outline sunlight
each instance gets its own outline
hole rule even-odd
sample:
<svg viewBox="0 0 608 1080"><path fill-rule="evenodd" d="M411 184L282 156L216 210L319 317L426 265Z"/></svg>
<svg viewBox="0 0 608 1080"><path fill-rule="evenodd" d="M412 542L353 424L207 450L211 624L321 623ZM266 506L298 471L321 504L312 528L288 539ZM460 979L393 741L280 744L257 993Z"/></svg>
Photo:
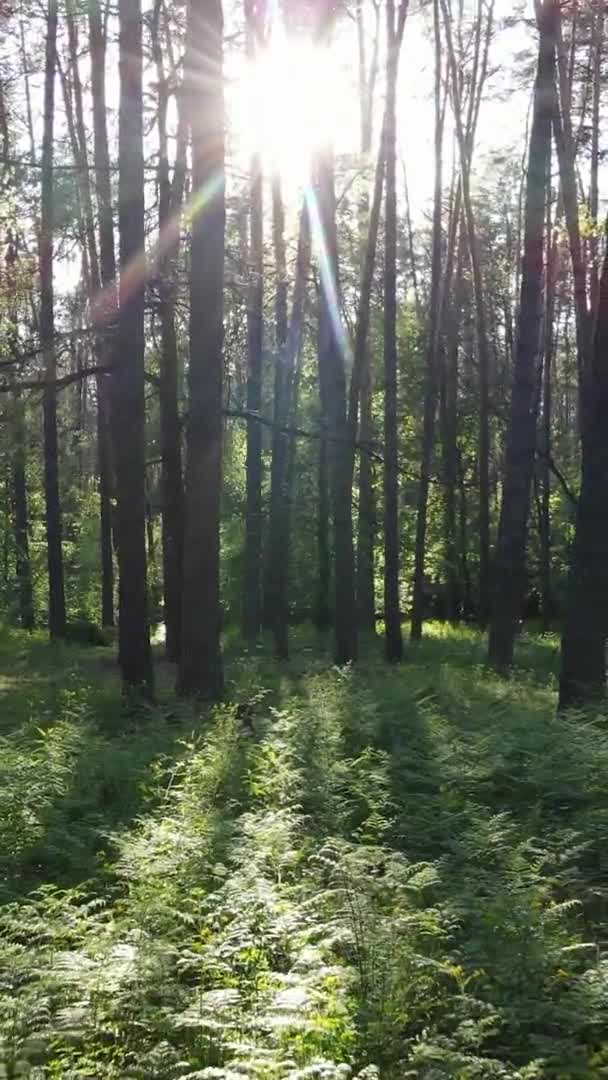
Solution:
<svg viewBox="0 0 608 1080"><path fill-rule="evenodd" d="M246 65L237 81L233 113L233 118L239 141L249 156L256 151L261 152L267 169L279 171L285 180L303 183L306 178L312 153L324 141L356 123L356 108L329 51L315 46L309 42L292 40L281 26L273 28L269 42L254 62Z"/></svg>

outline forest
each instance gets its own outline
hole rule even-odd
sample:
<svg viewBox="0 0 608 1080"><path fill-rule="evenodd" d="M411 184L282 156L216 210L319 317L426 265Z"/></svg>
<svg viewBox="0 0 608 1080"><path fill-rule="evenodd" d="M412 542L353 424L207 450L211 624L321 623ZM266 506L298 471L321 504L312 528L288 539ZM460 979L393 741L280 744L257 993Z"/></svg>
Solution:
<svg viewBox="0 0 608 1080"><path fill-rule="evenodd" d="M606 163L608 7L594 0L0 0L0 1078L18 1080L593 1080L608 1076L608 740L606 688L608 580L608 176Z"/></svg>

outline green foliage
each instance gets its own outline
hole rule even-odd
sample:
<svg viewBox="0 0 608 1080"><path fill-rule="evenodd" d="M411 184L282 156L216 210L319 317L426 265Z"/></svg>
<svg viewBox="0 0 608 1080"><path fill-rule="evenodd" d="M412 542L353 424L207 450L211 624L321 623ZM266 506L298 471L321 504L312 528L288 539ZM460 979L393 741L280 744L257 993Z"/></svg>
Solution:
<svg viewBox="0 0 608 1080"><path fill-rule="evenodd" d="M0 674L11 683L11 721L3 724L0 846L5 902L0 914L0 1060L7 1076L255 1080L360 1077L472 1080L573 1080L603 1076L608 1066L608 969L602 954L606 915L605 851L608 840L608 736L594 718L554 717L553 641L521 640L518 670L508 683L483 670L481 640L471 633L443 631L425 640L402 669L386 671L372 649L357 671L331 669L303 638L291 664L279 670L264 656L234 659L229 670L232 703L200 715L173 704L128 718L97 654L6 634L0 640Z"/></svg>

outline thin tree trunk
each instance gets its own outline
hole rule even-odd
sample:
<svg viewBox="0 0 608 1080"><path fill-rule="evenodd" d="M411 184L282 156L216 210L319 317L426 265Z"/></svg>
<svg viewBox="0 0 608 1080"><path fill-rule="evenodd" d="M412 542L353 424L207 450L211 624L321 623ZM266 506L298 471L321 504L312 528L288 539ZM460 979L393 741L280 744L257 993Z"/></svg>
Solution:
<svg viewBox="0 0 608 1080"><path fill-rule="evenodd" d="M400 44L396 30L394 0L386 0L387 22L386 108L384 128L386 181L385 208L384 316L384 565L385 654L388 662L399 662L403 656L399 588L398 454L397 395L396 277L397 217L396 188L396 98L399 48Z"/></svg>
<svg viewBox="0 0 608 1080"><path fill-rule="evenodd" d="M24 404L17 386L13 396L12 415L12 486L15 546L16 558L16 573L18 588L20 623L24 630L32 631L35 625L32 577L29 544L29 523L26 466L26 432Z"/></svg>
<svg viewBox="0 0 608 1080"><path fill-rule="evenodd" d="M189 602L182 605L182 636L178 688L181 694L216 700L223 693L223 673L220 640L220 505L222 472L223 316L225 205L223 61L223 18L221 0L191 0L188 33L190 52L184 79L192 140L192 191L208 193L208 200L193 218L191 241L189 408L187 436L183 588Z"/></svg>
<svg viewBox="0 0 608 1080"><path fill-rule="evenodd" d="M160 19L163 0L155 0L152 24L152 37L158 85L158 118L159 154L158 173L160 254L158 270L159 317L161 326L160 383L160 425L161 459L163 588L167 659L177 663L180 651L183 553L183 492L181 430L179 407L180 366L175 316L177 259L179 254L180 234L178 222L182 202L186 147L186 132L181 108L179 112L177 143L173 185L170 180L168 150L167 115L169 100L169 81L165 72L160 36Z"/></svg>
<svg viewBox="0 0 608 1080"><path fill-rule="evenodd" d="M260 634L262 607L261 603L262 549L262 427L255 417L260 414L262 402L264 307L263 177L261 154L257 150L252 155L250 167L250 237L249 288L247 314L248 364L247 387L247 419L246 497L242 620L242 635L249 646L254 645ZM245 6L247 51L250 62L255 59L262 32L261 20L262 6L246 0Z"/></svg>
<svg viewBox="0 0 608 1080"><path fill-rule="evenodd" d="M331 570L330 542L329 538L330 518L328 440L323 433L319 441L318 476L317 541L317 594L314 611L313 620L317 630L322 631L327 629L331 622L332 615L329 603Z"/></svg>
<svg viewBox="0 0 608 1080"><path fill-rule="evenodd" d="M459 209L454 215L456 220L456 236L460 228L455 290L450 305L444 353L440 402L440 422L442 449L444 512L444 568L447 597L447 619L454 623L458 620L461 604L461 587L458 563L458 543L456 505L458 482L458 360L460 324L464 299L463 290L464 240Z"/></svg>
<svg viewBox="0 0 608 1080"><path fill-rule="evenodd" d="M596 313L599 291L599 246L598 237L599 223L598 219L599 205L599 163L600 159L599 142L601 94L603 81L602 76L602 63L604 28L604 4L599 0L595 5L592 28L593 62L593 86L591 132L591 163L589 209L592 227L589 243L590 247L590 299L592 316Z"/></svg>
<svg viewBox="0 0 608 1080"><path fill-rule="evenodd" d="M541 613L543 633L550 630L554 609L551 567L551 514L550 510L551 490L551 474L550 467L552 444L552 395L553 361L555 349L554 321L555 315L555 280L558 249L557 231L552 232L551 211L551 190L549 185L547 204L547 240L544 350L541 439L542 453L540 460L540 478L541 482L539 528L540 540Z"/></svg>
<svg viewBox="0 0 608 1080"><path fill-rule="evenodd" d="M73 96L68 94L67 79L63 79L67 115L77 176L82 224L83 260L83 275L91 313L94 313L101 283L88 160L82 88L78 64L78 46L77 27L73 10L73 2L69 2L67 12L68 40L71 78ZM113 564L111 496L112 492L111 455L107 423L106 378L101 374L96 377L97 387L97 440L100 504L101 608L102 626L114 626L114 569ZM106 361L107 357L103 334L99 333L95 342L95 363L101 367ZM86 394L86 380L82 380L82 392Z"/></svg>
<svg viewBox="0 0 608 1080"><path fill-rule="evenodd" d="M317 153L315 173L315 228L312 233L317 247L321 276L318 352L323 421L330 436L327 448L334 545L334 597L335 660L338 665L356 660L358 650L355 593L352 502L352 447L349 440L346 394L346 382L343 353L344 346L339 282L333 152L328 145Z"/></svg>
<svg viewBox="0 0 608 1080"><path fill-rule="evenodd" d="M48 0L44 103L44 127L42 157L42 186L40 244L40 335L44 358L46 383L43 400L44 422L44 469L46 512L47 555L49 590L49 630L51 638L63 638L66 632L66 619L62 543L62 520L59 487L59 473L57 419L56 361L55 346L53 268L54 190L54 167L53 163L56 54L57 30L57 0Z"/></svg>
<svg viewBox="0 0 608 1080"><path fill-rule="evenodd" d="M578 361L580 427L583 438L586 427L585 419L586 399L585 385L587 372L591 362L592 328L588 305L586 273L581 239L576 174L575 148L571 127L569 92L569 81L564 72L565 64L558 23L558 48L560 94L554 82L553 127L559 167L560 183L569 242L574 283L574 302L576 318L577 363Z"/></svg>
<svg viewBox="0 0 608 1080"><path fill-rule="evenodd" d="M454 49L451 25L451 19L446 0L441 0L450 70L453 108L461 170L462 196L471 262L475 303L479 390L479 433L478 456L479 492L479 621L482 627L488 623L490 605L490 493L489 470L490 442L489 411L489 378L490 356L481 264L481 256L470 189L470 161L471 157L470 132L465 132L462 121L461 97L457 63Z"/></svg>
<svg viewBox="0 0 608 1080"><path fill-rule="evenodd" d="M277 296L277 370L272 457L272 476L269 560L270 609L276 657L285 660L288 654L290 507L292 495L293 469L290 464L294 439L290 449L289 439L285 431L290 419L294 420L297 404L296 367L301 349L306 288L310 261L310 231L307 211L303 208L300 220L292 309L286 342L280 343L285 328L286 302L281 286ZM278 200L279 191L275 191L275 247L277 251L277 267L279 275L283 264L282 219L282 199L279 213Z"/></svg>
<svg viewBox="0 0 608 1080"><path fill-rule="evenodd" d="M104 365L110 365L114 362L117 309L116 265L112 197L106 113L105 68L106 43L101 17L99 0L89 0L89 42L91 58L91 87L94 139L94 170L99 229L99 273L102 290L93 306L91 314L102 344ZM96 378L97 400L97 437L100 486L101 548L102 564L102 620L105 625L114 625L114 576L112 542L113 521L112 502L114 491L114 470L111 423L111 375L99 374Z"/></svg>
<svg viewBox="0 0 608 1080"><path fill-rule="evenodd" d="M608 253L602 269L592 362L589 374L588 426L582 449L582 481L577 510L576 529L568 586L568 604L562 639L559 703L560 708L588 705L605 694L606 672L605 646L607 627L608 593L608 518L606 496L608 488L608 367Z"/></svg>
<svg viewBox="0 0 608 1080"><path fill-rule="evenodd" d="M535 458L540 364L542 359L541 338L543 287L543 250L547 180L549 174L557 18L556 0L545 0L538 14L539 49L532 125L529 148L525 211L524 239L518 331L509 423L507 432L502 501L495 556L495 591L489 640L489 661L500 671L511 666L518 622L521 615L525 587L526 541L531 489Z"/></svg>
<svg viewBox="0 0 608 1080"><path fill-rule="evenodd" d="M369 328L371 300L384 182L384 135L382 131L377 156L374 185L361 271L361 279L355 329L354 353L349 400L349 431L352 442L353 464L359 411L359 509L357 539L357 569L356 588L358 621L362 629L375 631L374 551L377 526L371 450L372 436L372 382Z"/></svg>
<svg viewBox="0 0 608 1080"><path fill-rule="evenodd" d="M418 489L413 594L410 637L413 642L421 639L424 614L425 549L426 541L429 480L433 452L437 403L437 372L442 329L444 298L446 289L441 287L442 239L442 161L444 113L441 100L442 70L439 0L433 0L433 9L435 48L435 174L430 309L428 329L427 356L420 475Z"/></svg>
<svg viewBox="0 0 608 1080"><path fill-rule="evenodd" d="M117 356L113 377L112 417L116 460L118 549L119 560L119 656L125 689L150 697L154 693L147 604L145 467L144 334L145 243L144 210L142 39L141 0L119 0L120 41L119 196L120 275Z"/></svg>
<svg viewBox="0 0 608 1080"><path fill-rule="evenodd" d="M286 493L280 490L285 481L286 471L286 451L285 436L277 432L278 424L284 425L288 409L288 394L286 345L288 333L288 318L287 303L288 297L285 234L285 217L280 174L276 173L272 179L272 237L276 278L275 301L275 361L274 384L274 422L271 463L271 483L268 540L264 563L263 598L263 624L265 629L274 629L276 614L274 610L275 596L273 556L273 537L276 533L277 519Z"/></svg>

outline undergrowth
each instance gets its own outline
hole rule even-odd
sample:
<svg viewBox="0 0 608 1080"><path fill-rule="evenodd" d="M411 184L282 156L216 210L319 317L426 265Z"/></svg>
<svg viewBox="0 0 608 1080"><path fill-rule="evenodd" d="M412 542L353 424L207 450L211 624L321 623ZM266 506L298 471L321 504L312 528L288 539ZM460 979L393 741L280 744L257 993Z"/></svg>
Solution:
<svg viewBox="0 0 608 1080"><path fill-rule="evenodd" d="M233 657L229 667L231 702L200 715L167 699L154 710L124 715L115 682L90 655L4 632L0 638L0 885L0 1060L6 1077L258 1080L324 1078L571 1080L608 1076L607 856L608 846L608 733L601 717L555 717L553 641L522 640L517 671L505 682L484 670L481 641L471 632L435 631L397 670L384 667L372 645L358 670L332 668L323 652L303 638L292 662L279 670L267 657Z"/></svg>

